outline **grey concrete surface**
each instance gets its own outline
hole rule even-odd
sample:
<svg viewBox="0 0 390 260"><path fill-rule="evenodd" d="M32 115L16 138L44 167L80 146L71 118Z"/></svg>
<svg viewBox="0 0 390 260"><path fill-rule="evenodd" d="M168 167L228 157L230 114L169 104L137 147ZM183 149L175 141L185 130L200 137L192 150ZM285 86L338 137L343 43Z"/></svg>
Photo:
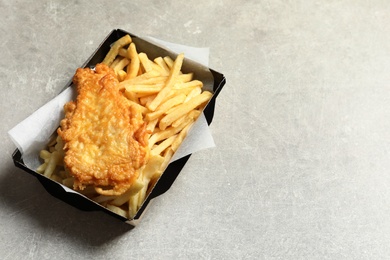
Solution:
<svg viewBox="0 0 390 260"><path fill-rule="evenodd" d="M1 0L0 5L0 82L0 113L1 117L0 136L0 245L1 259L390 259L390 1L369 1L351 0L329 1L237 1L229 0L207 1L58 1L9 1ZM228 83L219 96L211 129L217 147L193 155L170 190L154 201L139 226L133 229L100 212L82 212L50 196L35 178L14 167L11 157L15 147L6 132L57 94L74 72L89 56L107 34L114 28L121 28L138 35L148 35L168 41L198 47L210 47L210 67L225 74Z"/></svg>

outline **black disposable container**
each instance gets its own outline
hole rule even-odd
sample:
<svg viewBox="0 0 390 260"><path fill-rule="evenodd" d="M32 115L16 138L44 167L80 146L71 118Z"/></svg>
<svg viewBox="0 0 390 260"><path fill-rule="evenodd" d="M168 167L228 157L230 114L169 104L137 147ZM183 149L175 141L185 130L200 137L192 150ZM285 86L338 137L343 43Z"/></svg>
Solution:
<svg viewBox="0 0 390 260"><path fill-rule="evenodd" d="M36 177L48 192L55 197L83 211L91 211L100 210L131 225L136 226L151 200L167 191L171 186L191 155L186 156L170 163L149 194L133 219L127 219L111 211L90 199L76 192L68 192L58 183L38 173L33 169L29 168L23 161L23 157L18 148L12 155L15 166L20 168ZM176 54L142 39L132 34L120 29L115 29L107 36L97 49L91 56L81 67L92 67L103 60L110 48L110 45L118 39L127 34L131 36L137 47L137 52L145 52L151 60L159 56L170 56L174 59ZM208 124L211 124L213 118L216 98L225 84L225 77L220 73L209 68L205 68L193 61L186 59L185 58L182 69L183 72L194 72L195 78L202 80L211 80L196 76L204 74L201 70L207 69L208 72L211 72L212 87L209 91L213 91L213 96L203 111ZM71 85L71 80L69 83L65 88Z"/></svg>

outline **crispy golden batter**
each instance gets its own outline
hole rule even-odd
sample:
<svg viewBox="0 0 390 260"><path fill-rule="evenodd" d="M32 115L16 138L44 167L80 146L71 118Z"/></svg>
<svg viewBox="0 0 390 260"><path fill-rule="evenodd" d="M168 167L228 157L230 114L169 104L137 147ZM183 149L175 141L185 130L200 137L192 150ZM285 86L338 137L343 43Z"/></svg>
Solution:
<svg viewBox="0 0 390 260"><path fill-rule="evenodd" d="M67 168L74 178L74 188L82 190L88 185L94 185L97 192L106 195L119 195L126 191L138 177L140 167L146 164L149 154L147 139L146 125L143 120L141 112L135 106L131 106L129 102L118 89L118 81L113 70L103 64L98 64L94 70L87 68L77 70L72 82L77 86L78 96L76 102L71 101L64 106L65 116L61 123L58 133L64 141L65 156L64 161Z"/></svg>

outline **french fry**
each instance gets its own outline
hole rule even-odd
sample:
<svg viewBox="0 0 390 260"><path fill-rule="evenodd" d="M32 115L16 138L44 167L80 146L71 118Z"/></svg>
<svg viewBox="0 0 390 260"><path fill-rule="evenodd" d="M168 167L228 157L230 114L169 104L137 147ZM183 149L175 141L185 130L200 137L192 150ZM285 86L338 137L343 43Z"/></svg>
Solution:
<svg viewBox="0 0 390 260"><path fill-rule="evenodd" d="M37 172L43 174L44 173L48 163L46 162L42 164L36 169Z"/></svg>
<svg viewBox="0 0 390 260"><path fill-rule="evenodd" d="M155 94L162 90L163 86L164 88L163 84L155 84L151 85L130 85L126 86L126 91L130 91L131 92L147 94L152 95L150 94Z"/></svg>
<svg viewBox="0 0 390 260"><path fill-rule="evenodd" d="M188 88L192 88L197 87L201 88L203 87L203 83L201 81L197 80L191 80L193 81L183 82L178 82L174 85L174 89Z"/></svg>
<svg viewBox="0 0 390 260"><path fill-rule="evenodd" d="M166 55L163 59L170 70L171 69L172 69L174 62L171 58L172 57L167 56Z"/></svg>
<svg viewBox="0 0 390 260"><path fill-rule="evenodd" d="M155 76L155 77L152 75L157 75L159 74L154 71L150 71L152 72L142 74L142 75L129 79L125 79L125 80L119 83L118 87L120 90L132 85L143 85L158 84L162 84L166 82L167 77L163 76L161 77Z"/></svg>
<svg viewBox="0 0 390 260"><path fill-rule="evenodd" d="M117 73L118 80L121 82L121 81L125 80L126 76L127 78L127 73L123 70L118 70Z"/></svg>
<svg viewBox="0 0 390 260"><path fill-rule="evenodd" d="M162 57L158 57L154 59L154 62L159 65L162 70L162 75L164 76L168 76L170 72L170 70L168 66L165 61L164 61Z"/></svg>
<svg viewBox="0 0 390 260"><path fill-rule="evenodd" d="M143 188L140 190L138 194L137 209L137 211L142 204L145 199L146 195L147 187L148 189L149 180L145 180L145 184Z"/></svg>
<svg viewBox="0 0 390 260"><path fill-rule="evenodd" d="M153 70L151 63L151 62L148 57L145 53L139 53L138 56L141 64L145 72L149 72Z"/></svg>
<svg viewBox="0 0 390 260"><path fill-rule="evenodd" d="M44 161L45 159L45 162L49 160L51 155L51 153L49 151L45 150L41 150L40 153L40 159L41 157Z"/></svg>
<svg viewBox="0 0 390 260"><path fill-rule="evenodd" d="M138 210L139 206L138 202L139 194L140 193L138 193L129 198L128 207L128 213L130 217L134 217L136 214Z"/></svg>
<svg viewBox="0 0 390 260"><path fill-rule="evenodd" d="M160 167L160 170L163 171L166 169L170 161L173 156L174 152L171 148L167 149L166 149L163 156L164 160Z"/></svg>
<svg viewBox="0 0 390 260"><path fill-rule="evenodd" d="M114 43L110 49L108 53L104 59L102 63L107 64L109 67L119 53L119 49L131 43L132 41L131 37L129 35L125 35Z"/></svg>
<svg viewBox="0 0 390 260"><path fill-rule="evenodd" d="M147 125L147 131L150 131L148 132L153 133L158 122L158 119L154 119L156 120L149 121Z"/></svg>
<svg viewBox="0 0 390 260"><path fill-rule="evenodd" d="M184 74L181 74L177 76L177 83L185 83L191 81L193 78L193 73L188 73Z"/></svg>
<svg viewBox="0 0 390 260"><path fill-rule="evenodd" d="M118 52L118 56L130 58L128 55L128 50L126 50L126 49L122 47L123 48L120 48Z"/></svg>
<svg viewBox="0 0 390 260"><path fill-rule="evenodd" d="M122 58L118 63L117 62L113 68L116 73L120 70L122 70L131 62L126 58Z"/></svg>
<svg viewBox="0 0 390 260"><path fill-rule="evenodd" d="M126 79L131 79L137 76L140 66L140 60L137 53L135 44L133 43L131 43L127 51L127 54L131 62L130 61L130 66L127 67L127 75Z"/></svg>

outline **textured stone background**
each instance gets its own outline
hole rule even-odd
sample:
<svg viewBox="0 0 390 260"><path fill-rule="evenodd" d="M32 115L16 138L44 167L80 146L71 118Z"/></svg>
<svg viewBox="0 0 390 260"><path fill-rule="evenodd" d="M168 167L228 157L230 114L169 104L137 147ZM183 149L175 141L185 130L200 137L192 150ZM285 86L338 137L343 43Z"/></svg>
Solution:
<svg viewBox="0 0 390 260"><path fill-rule="evenodd" d="M377 0L307 1L239 1L229 0L207 1L88 1L9 1L1 0L0 5L0 78L1 82L0 105L1 124L0 129L0 231L2 259L260 259L386 259L390 257L390 25L390 2ZM34 177L14 167L11 157L15 147L7 135L7 131L57 94L79 66L87 59L106 35L114 28L121 28L138 35L148 35L168 41L198 47L210 47L210 67L225 74L228 83L219 96L211 128L217 147L193 155L170 190L154 201L139 226L133 229L100 212L87 213L82 212L50 196Z"/></svg>

